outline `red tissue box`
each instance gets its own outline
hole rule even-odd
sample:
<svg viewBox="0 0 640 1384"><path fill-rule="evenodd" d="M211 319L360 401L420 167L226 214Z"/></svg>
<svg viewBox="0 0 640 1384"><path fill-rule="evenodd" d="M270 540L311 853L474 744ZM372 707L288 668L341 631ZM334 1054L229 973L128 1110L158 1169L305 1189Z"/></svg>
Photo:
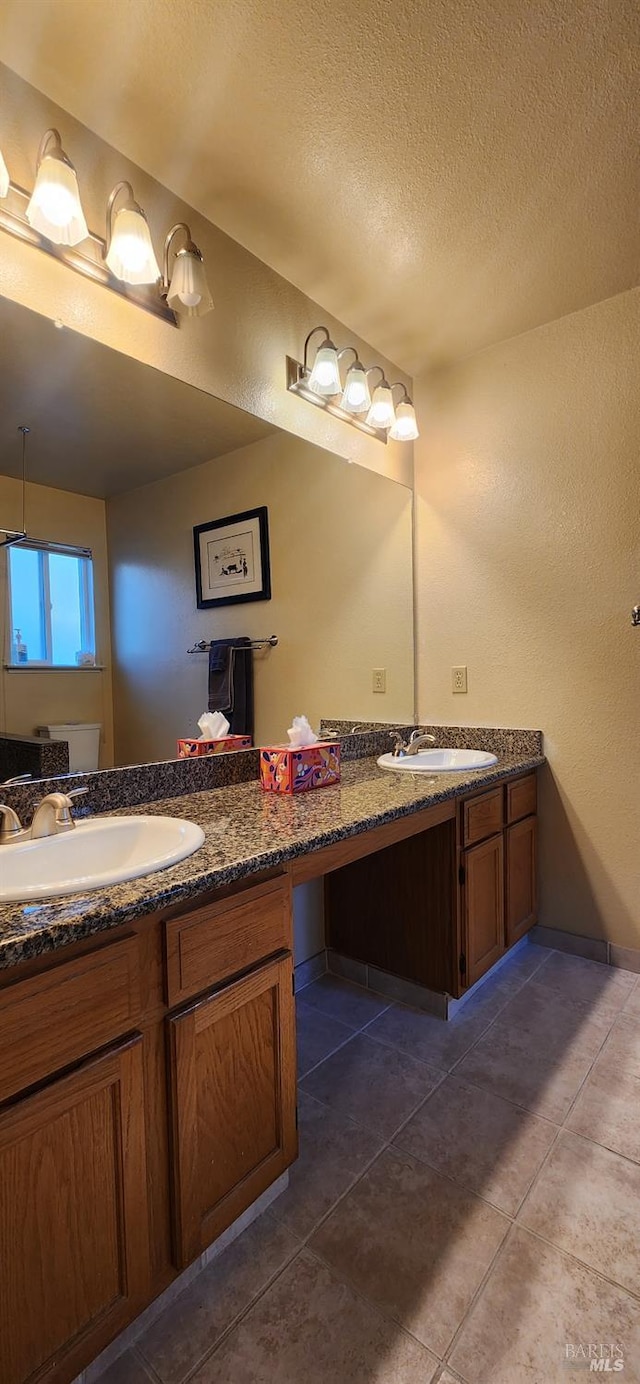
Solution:
<svg viewBox="0 0 640 1384"><path fill-rule="evenodd" d="M178 758L183 759L193 757L208 756L252 748L252 736L240 735L230 735L219 739L204 740L184 738L177 741L177 748Z"/></svg>
<svg viewBox="0 0 640 1384"><path fill-rule="evenodd" d="M262 788L266 791L292 794L338 783L340 779L340 743L333 741L316 743L308 747L274 746L260 748L260 771Z"/></svg>

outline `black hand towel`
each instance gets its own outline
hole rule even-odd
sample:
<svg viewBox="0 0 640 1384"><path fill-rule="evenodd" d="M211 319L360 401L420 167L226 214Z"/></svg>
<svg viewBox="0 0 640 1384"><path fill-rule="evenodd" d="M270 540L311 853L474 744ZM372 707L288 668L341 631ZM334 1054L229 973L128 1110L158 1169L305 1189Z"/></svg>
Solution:
<svg viewBox="0 0 640 1384"><path fill-rule="evenodd" d="M209 653L208 710L224 712L230 722L230 733L235 734L253 735L254 704L253 699L253 659L250 639L246 636L213 641Z"/></svg>

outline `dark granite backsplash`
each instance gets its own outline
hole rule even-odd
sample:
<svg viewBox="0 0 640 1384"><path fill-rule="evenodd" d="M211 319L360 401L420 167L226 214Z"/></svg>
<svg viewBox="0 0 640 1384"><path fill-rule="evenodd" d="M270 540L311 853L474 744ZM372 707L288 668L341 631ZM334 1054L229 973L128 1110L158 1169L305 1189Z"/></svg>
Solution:
<svg viewBox="0 0 640 1384"><path fill-rule="evenodd" d="M68 742L52 740L42 737L1 732L0 737L0 787L7 778L29 773L33 779L66 775L69 770Z"/></svg>
<svg viewBox="0 0 640 1384"><path fill-rule="evenodd" d="M29 822L35 806L45 794L82 787L89 791L75 802L74 814L79 817L236 785L255 779L259 776L259 751L254 749L206 757L146 764L62 777L51 776L37 782L1 788L2 801L13 808L25 824ZM542 732L527 730L502 730L487 728L419 726L434 735L438 746L452 748L468 746L506 756L542 756ZM406 740L415 728L411 724L369 723L324 718L321 724L321 733L328 736L330 728L340 736L342 760L346 762L385 754L392 747L391 734L397 730ZM371 730L353 732L353 727L371 725ZM42 741L44 745L54 746L55 742Z"/></svg>

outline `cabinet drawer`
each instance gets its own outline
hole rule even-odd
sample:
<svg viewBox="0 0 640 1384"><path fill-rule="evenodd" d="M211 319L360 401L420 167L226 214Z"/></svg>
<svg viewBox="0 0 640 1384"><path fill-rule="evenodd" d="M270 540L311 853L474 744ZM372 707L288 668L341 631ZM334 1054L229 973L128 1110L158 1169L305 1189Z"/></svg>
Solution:
<svg viewBox="0 0 640 1384"><path fill-rule="evenodd" d="M501 830L503 825L503 791L501 786L482 795L465 802L463 806L463 826L464 844L468 846L485 839Z"/></svg>
<svg viewBox="0 0 640 1384"><path fill-rule="evenodd" d="M0 1102L96 1050L134 1028L140 1017L138 938L129 936L75 959L55 966L48 972L11 985L2 992L0 1000Z"/></svg>
<svg viewBox="0 0 640 1384"><path fill-rule="evenodd" d="M289 950L291 946L291 896L289 876L283 876L230 898L168 921L166 927L167 1002L172 1006L213 986L224 979L248 969L280 950Z"/></svg>
<svg viewBox="0 0 640 1384"><path fill-rule="evenodd" d="M535 773L506 785L507 822L512 823L537 812L537 779Z"/></svg>

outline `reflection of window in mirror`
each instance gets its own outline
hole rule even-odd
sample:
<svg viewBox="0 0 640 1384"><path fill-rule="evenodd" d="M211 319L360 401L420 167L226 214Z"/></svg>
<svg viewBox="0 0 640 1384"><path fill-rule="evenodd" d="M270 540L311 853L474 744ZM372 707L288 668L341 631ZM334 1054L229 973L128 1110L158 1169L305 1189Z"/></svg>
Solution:
<svg viewBox="0 0 640 1384"><path fill-rule="evenodd" d="M95 664L95 630L92 558L85 552L29 543L8 548L10 607L11 616L9 661L12 666L78 667Z"/></svg>

